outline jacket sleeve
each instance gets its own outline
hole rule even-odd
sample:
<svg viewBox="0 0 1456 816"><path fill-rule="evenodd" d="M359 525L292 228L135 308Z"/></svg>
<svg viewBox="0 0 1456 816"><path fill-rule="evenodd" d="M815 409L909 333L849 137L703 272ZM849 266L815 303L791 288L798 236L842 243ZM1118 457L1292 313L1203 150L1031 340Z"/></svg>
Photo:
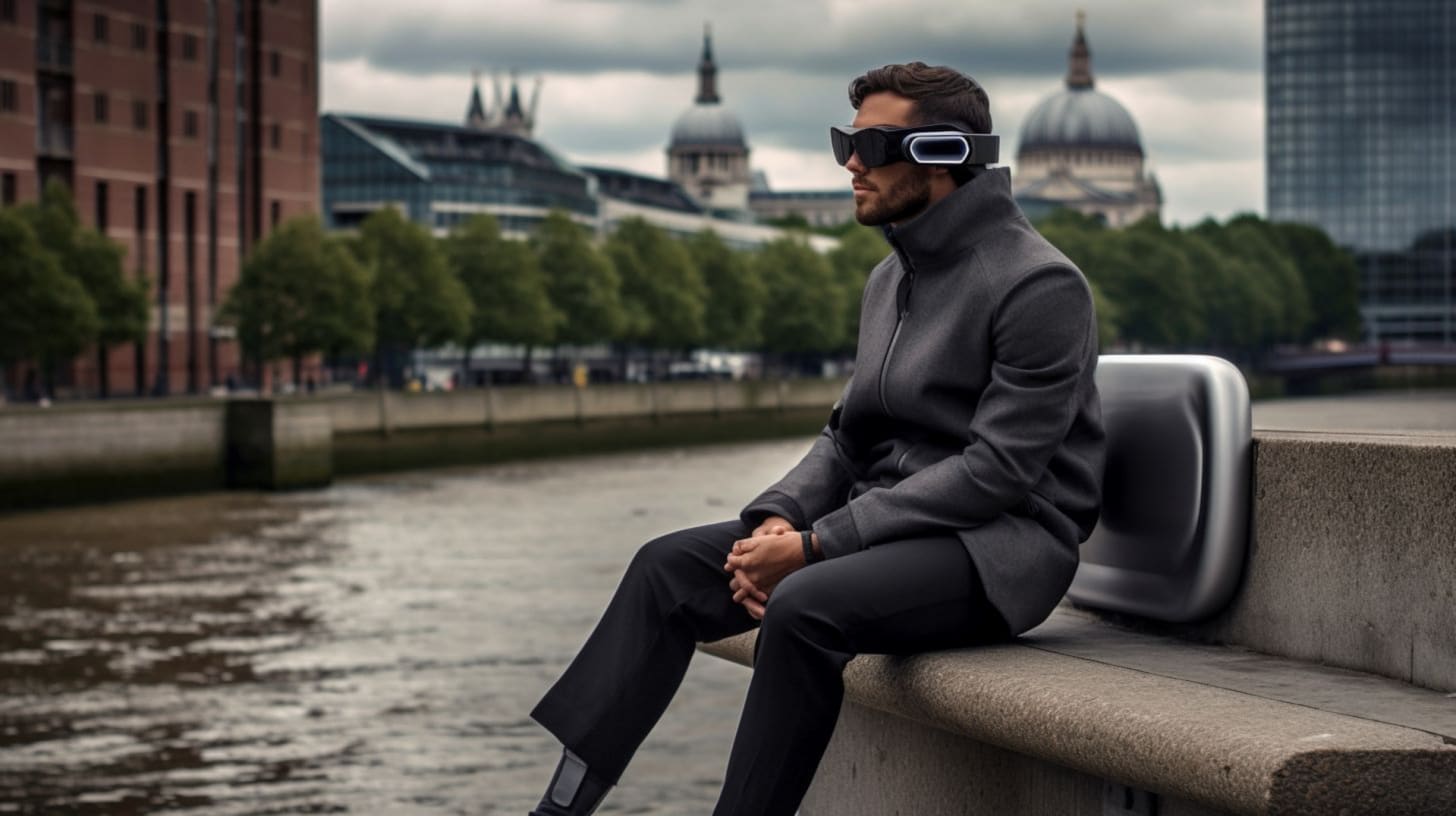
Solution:
<svg viewBox="0 0 1456 816"><path fill-rule="evenodd" d="M1005 294L991 323L992 361L990 376L968 428L968 445L959 453L920 470L889 488L872 488L815 522L813 528L827 557L843 555L887 541L982 525L1025 499L1069 431L1078 407L1078 396L1096 361L1096 325L1090 291L1084 277L1072 266L1054 264L1032 270Z"/></svg>
<svg viewBox="0 0 1456 816"><path fill-rule="evenodd" d="M749 503L741 512L740 519L751 528L755 527L765 518L775 515L785 518L797 529L804 529L815 520L843 505L853 480L847 459L849 455L848 440L838 426L838 418L850 386L846 384L844 392L832 408L830 420L803 459L781 479Z"/></svg>

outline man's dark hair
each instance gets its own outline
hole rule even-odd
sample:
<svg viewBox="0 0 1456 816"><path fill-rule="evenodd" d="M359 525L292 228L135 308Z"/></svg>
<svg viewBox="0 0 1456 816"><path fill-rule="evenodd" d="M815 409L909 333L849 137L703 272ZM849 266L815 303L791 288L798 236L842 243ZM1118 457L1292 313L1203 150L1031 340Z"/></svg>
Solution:
<svg viewBox="0 0 1456 816"><path fill-rule="evenodd" d="M854 109L858 110L864 98L878 92L892 92L915 102L914 124L952 124L974 133L991 133L992 125L987 94L981 86L968 76L946 66L933 66L918 61L904 64L892 64L873 69L854 79L849 86L849 99Z"/></svg>

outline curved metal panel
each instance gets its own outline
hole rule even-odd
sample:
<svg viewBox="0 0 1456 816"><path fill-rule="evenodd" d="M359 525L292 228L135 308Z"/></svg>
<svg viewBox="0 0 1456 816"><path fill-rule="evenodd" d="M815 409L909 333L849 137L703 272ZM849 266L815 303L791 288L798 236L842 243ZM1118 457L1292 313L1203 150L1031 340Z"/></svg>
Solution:
<svg viewBox="0 0 1456 816"><path fill-rule="evenodd" d="M1107 436L1107 460L1104 472L1103 518L1081 550L1082 562L1067 596L1077 603L1172 622L1187 622L1213 615L1230 601L1241 576L1249 535L1249 505L1252 434L1248 388L1239 369L1221 358L1198 355L1103 355L1096 373Z"/></svg>

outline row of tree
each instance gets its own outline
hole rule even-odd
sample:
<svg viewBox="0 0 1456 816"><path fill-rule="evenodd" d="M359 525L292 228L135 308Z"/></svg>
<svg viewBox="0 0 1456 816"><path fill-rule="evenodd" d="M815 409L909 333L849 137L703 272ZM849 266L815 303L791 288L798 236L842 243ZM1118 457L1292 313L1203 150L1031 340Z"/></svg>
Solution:
<svg viewBox="0 0 1456 816"><path fill-rule="evenodd" d="M1098 220L1062 209L1037 224L1040 231L1082 269L1094 286L1104 349L1115 344L1151 349L1212 351L1240 360L1253 360L1260 352L1280 343L1300 344L1323 338L1358 338L1361 328L1358 306L1358 270L1350 254L1336 246L1322 230L1304 225L1269 222L1252 215L1239 215L1222 224L1209 219L1189 229L1167 228L1151 217L1124 229L1107 229Z"/></svg>
<svg viewBox="0 0 1456 816"><path fill-rule="evenodd" d="M468 351L485 342L512 344L532 348L613 344L625 358L635 350L681 351L704 346L769 352L790 360L852 351L860 296L866 275L888 249L879 231L862 228L847 233L836 250L820 256L802 236L780 238L749 252L735 250L709 230L682 242L640 218L625 219L600 245L565 213L550 213L528 242L504 238L495 219L486 214L465 221L440 241L390 208L372 214L353 237L328 236L316 219L296 219L283 225L256 247L222 313L235 326L246 358L257 364L292 358L296 376L302 358L317 351L330 356L372 353L376 370L397 376L408 351L454 344Z"/></svg>
<svg viewBox="0 0 1456 816"><path fill-rule="evenodd" d="M372 214L353 236L329 236L315 217L287 221L254 249L222 311L222 321L235 325L245 358L256 366L292 359L296 381L305 356L373 356L375 372L399 374L411 350L452 344L467 350L491 341L532 349L612 343L625 359L635 350L679 351L700 347L763 351L790 363L852 353L865 277L889 249L879 231L854 225L836 230L840 246L822 256L801 235L779 238L750 251L736 250L707 230L682 242L641 219L625 219L602 243L565 213L550 213L528 242L506 239L488 214L465 221L440 241L390 208ZM1152 218L1121 230L1069 211L1059 211L1037 225L1041 232L1085 271L1094 288L1103 344L1167 350L1210 350L1246 360L1274 344L1358 335L1357 274L1353 260L1320 230L1241 215L1222 224L1209 220L1189 229L1165 228ZM149 315L146 280L124 274L121 247L81 225L65 186L52 183L39 201L0 212L0 366L31 360L44 372L92 347L103 357L110 345L143 340Z"/></svg>
<svg viewBox="0 0 1456 816"><path fill-rule="evenodd" d="M56 368L92 347L96 350L103 396L108 391L106 353L112 346L144 339L149 318L148 283L141 273L128 277L125 273L123 248L95 230L81 226L68 187L54 179L44 187L40 201L0 210L0 320L0 385L9 366L31 361L41 375L32 397L51 392Z"/></svg>

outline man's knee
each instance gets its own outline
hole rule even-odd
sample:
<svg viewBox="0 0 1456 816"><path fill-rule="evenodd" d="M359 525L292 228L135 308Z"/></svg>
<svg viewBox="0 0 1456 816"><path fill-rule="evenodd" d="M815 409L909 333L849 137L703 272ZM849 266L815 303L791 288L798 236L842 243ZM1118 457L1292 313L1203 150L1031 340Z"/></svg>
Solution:
<svg viewBox="0 0 1456 816"><path fill-rule="evenodd" d="M831 637L839 629L833 617L831 599L827 594L833 590L806 569L802 569L791 574L781 581L771 594L765 610L760 637L788 634L799 637L812 636L816 641Z"/></svg>
<svg viewBox="0 0 1456 816"><path fill-rule="evenodd" d="M692 561L685 529L662 535L647 542L639 548L628 567L629 574L655 574L661 572L671 573L677 568Z"/></svg>

